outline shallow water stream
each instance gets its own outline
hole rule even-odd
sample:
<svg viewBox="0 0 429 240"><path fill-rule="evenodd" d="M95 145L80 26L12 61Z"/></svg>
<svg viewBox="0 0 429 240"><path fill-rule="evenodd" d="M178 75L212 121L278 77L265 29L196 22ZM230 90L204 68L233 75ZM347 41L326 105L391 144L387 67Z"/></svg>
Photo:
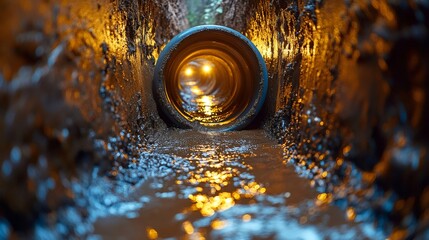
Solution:
<svg viewBox="0 0 429 240"><path fill-rule="evenodd" d="M94 234L104 239L180 238L199 239L209 238L248 239L258 238L291 239L349 239L374 237L375 231L371 225L348 222L343 211L326 203L324 194L319 194L310 187L309 181L298 176L293 167L285 164L281 147L261 130L221 133L203 133L188 130L168 132L155 142L154 154L171 160L174 171L167 163L165 169L166 174L155 175L134 186L123 200L134 203L126 215L109 214L96 220Z"/></svg>

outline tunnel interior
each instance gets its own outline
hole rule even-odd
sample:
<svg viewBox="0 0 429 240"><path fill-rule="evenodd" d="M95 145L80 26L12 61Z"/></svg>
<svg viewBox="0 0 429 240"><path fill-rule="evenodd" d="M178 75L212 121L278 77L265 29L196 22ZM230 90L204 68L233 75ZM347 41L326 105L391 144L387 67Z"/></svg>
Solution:
<svg viewBox="0 0 429 240"><path fill-rule="evenodd" d="M265 1L209 0L205 1L161 0L24 1L0 0L0 165L0 239L38 238L45 239L121 236L131 239L182 238L191 237L251 239L255 238L308 239L313 235L293 235L318 233L314 239L377 238L406 239L425 239L429 237L429 105L429 45L429 5L424 1L390 1L386 0L354 1L279 0ZM173 37L193 25L216 24L235 29L253 42L264 58L268 71L268 94L261 111L249 127L242 131L209 134L172 127L159 112L152 89L155 66L161 52ZM177 202L179 210L175 216L168 208L171 201ZM237 189L228 189L239 182ZM291 230L285 236L282 229Z"/></svg>

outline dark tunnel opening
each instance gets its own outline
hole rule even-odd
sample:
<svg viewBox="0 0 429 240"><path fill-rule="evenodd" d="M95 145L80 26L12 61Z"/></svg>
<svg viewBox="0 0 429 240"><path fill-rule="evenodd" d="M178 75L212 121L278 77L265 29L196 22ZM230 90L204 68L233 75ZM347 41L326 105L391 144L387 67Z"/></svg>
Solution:
<svg viewBox="0 0 429 240"><path fill-rule="evenodd" d="M199 238L242 239L265 238L294 239L379 239L425 239L429 237L429 128L428 94L429 90L429 5L424 1L345 1L281 0L265 1L208 0L204 1L162 0L24 1L0 1L0 210L0 239L117 238ZM201 24L217 24L235 29L251 40L264 58L268 71L268 94L262 110L247 130L224 133L209 133L171 128L158 114L156 102L160 100L152 92L154 69L161 52L172 38L187 28Z"/></svg>

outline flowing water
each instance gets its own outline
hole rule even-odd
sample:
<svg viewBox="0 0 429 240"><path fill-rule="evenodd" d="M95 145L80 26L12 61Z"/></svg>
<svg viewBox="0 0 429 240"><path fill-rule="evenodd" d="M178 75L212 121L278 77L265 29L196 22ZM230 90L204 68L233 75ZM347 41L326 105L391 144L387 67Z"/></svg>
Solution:
<svg viewBox="0 0 429 240"><path fill-rule="evenodd" d="M239 239L265 238L272 239L349 239L373 237L378 234L371 225L348 222L343 211L336 207L328 204L324 194L319 194L312 188L307 180L298 176L293 167L285 164L282 147L260 130L220 133L203 133L191 130L169 131L158 139L152 151L153 156L159 156L161 164L154 164L157 173L126 190L126 197L121 200L124 204L112 208L127 209L121 215L109 208L105 209L107 213L96 221L93 236L105 239L183 238L188 239L220 238Z"/></svg>

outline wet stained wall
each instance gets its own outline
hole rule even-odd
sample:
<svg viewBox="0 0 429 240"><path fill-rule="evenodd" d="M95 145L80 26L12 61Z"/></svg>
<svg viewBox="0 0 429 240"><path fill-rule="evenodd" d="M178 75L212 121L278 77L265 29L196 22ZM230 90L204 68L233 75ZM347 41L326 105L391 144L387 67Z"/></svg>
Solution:
<svg viewBox="0 0 429 240"><path fill-rule="evenodd" d="M428 227L429 207L429 140L428 133L429 53L427 43L429 39L429 5L423 1L290 1L258 1L246 2L224 0L224 15L219 16L219 23L239 29L254 42L266 60L270 75L270 88L265 110L265 127L283 143L286 160L301 166L302 174L311 178L314 186L328 196L327 200L332 201L345 208L350 219L373 219L395 238L412 237ZM393 231L387 222L393 222L395 227ZM370 213L366 209L374 209ZM363 171L358 173L357 168Z"/></svg>
<svg viewBox="0 0 429 240"><path fill-rule="evenodd" d="M21 238L27 234L43 237L58 238L62 235L67 236L79 235L85 232L88 200L81 196L84 192L75 189L84 189L89 184L88 175L103 175L114 165L126 164L133 154L144 148L154 134L153 129L165 126L158 118L151 94L151 72L160 48L177 33L187 27L186 12L180 6L183 1L128 1L11 1L0 1L1 40L0 53L0 220L1 236L20 233ZM46 226L54 231L48 234Z"/></svg>

